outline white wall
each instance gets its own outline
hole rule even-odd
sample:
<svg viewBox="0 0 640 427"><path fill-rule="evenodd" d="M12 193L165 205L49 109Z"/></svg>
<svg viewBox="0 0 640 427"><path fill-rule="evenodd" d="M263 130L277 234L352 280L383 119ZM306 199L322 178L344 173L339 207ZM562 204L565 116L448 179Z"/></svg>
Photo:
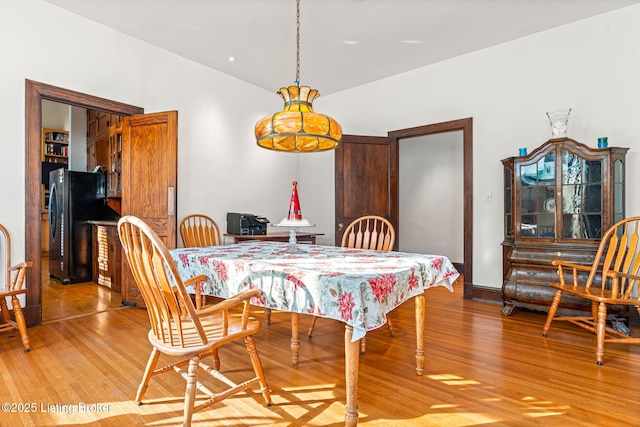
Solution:
<svg viewBox="0 0 640 427"><path fill-rule="evenodd" d="M399 139L399 216L398 239L400 251L444 255L454 262L464 263L463 231L464 227L464 203L463 136L461 131Z"/></svg>
<svg viewBox="0 0 640 427"><path fill-rule="evenodd" d="M87 112L85 108L74 106L69 108L70 117L69 142L69 170L86 171L87 169L87 153L86 149L87 135ZM43 111L43 120L45 115Z"/></svg>
<svg viewBox="0 0 640 427"><path fill-rule="evenodd" d="M62 104L46 100L42 100L42 126L47 128L70 131L70 107Z"/></svg>
<svg viewBox="0 0 640 427"><path fill-rule="evenodd" d="M640 112L640 51L637 44L640 39L640 6L636 5L490 48L319 99L314 106L317 111L325 111L341 123L345 133L360 135L385 135L390 131L473 116L474 219L473 282L478 285L500 287L502 280L501 243L503 239L503 183L501 159L516 155L519 147L527 147L530 151L550 138L550 129L545 112L572 107L567 136L595 147L599 136L608 136L610 145L630 147L627 157L627 180L630 191L640 179L640 132L636 120ZM301 171L311 171L305 179L310 182L323 182L322 177L334 173L333 159L323 159L321 164L306 157L301 165ZM640 195L627 191L627 215L640 214ZM326 203L315 212L317 221L330 221L334 214L332 203ZM489 192L496 196L491 203L484 202L483 197Z"/></svg>

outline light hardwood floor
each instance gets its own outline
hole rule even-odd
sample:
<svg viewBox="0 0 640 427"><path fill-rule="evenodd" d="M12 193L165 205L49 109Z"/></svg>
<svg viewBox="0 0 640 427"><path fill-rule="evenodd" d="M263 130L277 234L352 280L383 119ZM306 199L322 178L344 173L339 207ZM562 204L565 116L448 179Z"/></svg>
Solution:
<svg viewBox="0 0 640 427"><path fill-rule="evenodd" d="M122 299L120 294L112 291L107 288L91 282L63 285L61 281L55 278L49 278L48 257L41 258L42 266L42 322L46 323L75 317L88 315L107 310L118 308L122 305Z"/></svg>
<svg viewBox="0 0 640 427"><path fill-rule="evenodd" d="M511 317L500 316L500 305L462 299L462 285L453 294L442 288L427 290L426 343L426 373L420 378L414 374L413 302L407 302L394 312L395 338L389 337L386 327L367 334L367 354L360 358L359 399L360 424L375 426L637 426L640 412L640 346L607 345L604 366L595 365L594 336L570 325L554 325L546 339L541 336L545 315L517 310ZM0 414L0 425L50 426L54 425L147 426L173 426L181 424L184 381L173 372L152 379L143 406L136 406L133 401L150 348L147 340L148 320L144 309L124 308L50 323L28 329L33 351L24 354L20 340L0 334L0 396L19 411ZM301 338L300 365L291 366L289 348L289 315L274 311L271 326L264 326L255 338L273 394L274 406L265 408L258 390L242 393L194 415L193 426L343 426L345 396L343 328L339 322L325 320L318 323L313 339ZM230 377L247 375L251 368L241 343L235 343L221 350L222 368ZM301 316L301 332L310 319ZM26 412L24 404L33 404L34 412Z"/></svg>

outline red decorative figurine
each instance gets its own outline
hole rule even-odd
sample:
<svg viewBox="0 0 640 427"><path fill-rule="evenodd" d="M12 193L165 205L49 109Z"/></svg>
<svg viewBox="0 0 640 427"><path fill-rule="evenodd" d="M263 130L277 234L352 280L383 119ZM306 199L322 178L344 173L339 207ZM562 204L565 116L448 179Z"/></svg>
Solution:
<svg viewBox="0 0 640 427"><path fill-rule="evenodd" d="M302 215L297 190L297 181L293 181L293 186L291 199L289 211L287 220L291 221L294 220L302 220Z"/></svg>

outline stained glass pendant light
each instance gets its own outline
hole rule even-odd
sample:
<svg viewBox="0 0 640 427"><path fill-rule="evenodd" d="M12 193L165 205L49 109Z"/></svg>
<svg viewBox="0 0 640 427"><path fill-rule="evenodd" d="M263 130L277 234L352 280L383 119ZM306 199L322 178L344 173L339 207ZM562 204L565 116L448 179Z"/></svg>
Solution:
<svg viewBox="0 0 640 427"><path fill-rule="evenodd" d="M300 86L300 0L296 0L297 9L296 14L297 25L296 30L296 43L297 49L295 86L283 87L277 92L285 102L283 111L261 119L255 126L255 133L257 144L261 147L272 150L288 152L316 152L334 149L340 142L342 135L341 126L331 117L313 111L312 103L319 95L318 91L307 86Z"/></svg>

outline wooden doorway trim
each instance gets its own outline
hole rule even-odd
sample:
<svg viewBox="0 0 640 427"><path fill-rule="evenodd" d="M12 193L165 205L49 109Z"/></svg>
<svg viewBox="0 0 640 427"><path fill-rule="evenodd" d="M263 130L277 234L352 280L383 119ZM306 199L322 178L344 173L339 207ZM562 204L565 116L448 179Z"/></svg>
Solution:
<svg viewBox="0 0 640 427"><path fill-rule="evenodd" d="M25 259L32 262L33 266L27 277L26 283L27 291L26 304L24 311L27 326L41 324L42 309L42 301L41 228L41 207L40 202L41 163L42 149L41 145L42 113L42 100L47 100L84 108L103 111L114 114L126 116L145 113L143 108L101 98L45 84L30 80L26 80L25 89Z"/></svg>
<svg viewBox="0 0 640 427"><path fill-rule="evenodd" d="M465 299L474 299L473 274L473 165L473 118L462 119L394 131L389 132L388 135L392 140L392 144L398 145L400 139L415 137L458 131L462 131L463 139L463 170L464 174L463 185L463 209L464 213L463 254L464 296Z"/></svg>

